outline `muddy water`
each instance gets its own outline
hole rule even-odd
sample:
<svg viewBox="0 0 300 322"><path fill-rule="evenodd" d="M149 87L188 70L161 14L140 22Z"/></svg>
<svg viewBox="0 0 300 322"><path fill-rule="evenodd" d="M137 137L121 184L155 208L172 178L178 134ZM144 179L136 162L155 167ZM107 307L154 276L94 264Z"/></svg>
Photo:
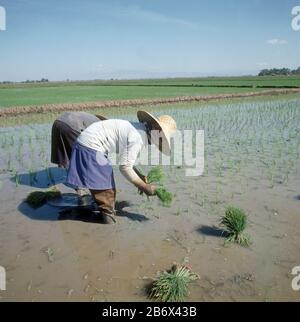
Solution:
<svg viewBox="0 0 300 322"><path fill-rule="evenodd" d="M266 133L266 125L255 125L256 135L244 134L255 127L249 120L243 125L243 136L233 128L229 130L217 120L214 125L209 115L207 130L208 149L206 171L202 177L192 178L185 177L185 168L165 167L167 175L165 184L176 196L171 208L162 207L156 199L149 200L138 195L135 188L128 185L116 170L119 201L129 200L132 204L124 209L116 225L110 226L89 222L80 218L61 218L58 213L59 209L48 205L33 211L23 200L29 192L34 190L26 173L17 185L10 172L3 170L0 176L0 265L6 268L7 276L7 290L0 292L1 300L25 301L143 301L147 300L145 288L160 270L169 269L174 262L188 264L201 278L190 287L189 301L299 301L300 293L292 290L291 284L293 277L290 272L294 266L300 266L300 210L299 142L299 133L295 124L290 123L288 141L280 143L283 135L272 132ZM224 238L219 227L219 219L228 205L238 206L249 214L249 226L247 230L253 242L249 249L233 245L224 247ZM73 192L63 184L64 174L53 170L54 180L63 192ZM49 184L47 175L42 171L38 175L36 186L44 187ZM269 142L277 137L276 146L258 145L256 140L263 137ZM218 133L225 130L227 138L233 138L223 150L224 143ZM274 154L278 160L270 175L267 170ZM269 119L270 124L279 117L280 111L275 108ZM288 180L280 167L285 163L290 164ZM198 118L204 120L210 113L208 108ZM292 148L289 155L283 148L289 144ZM221 112L224 120L229 110L225 108ZM244 144L242 148L239 144L231 145L238 139ZM223 162L221 168L216 162L221 156ZM246 156L242 149L247 145L249 152ZM279 162L280 150L283 161ZM240 156L240 162L229 161L235 160ZM238 154L232 152L238 148Z"/></svg>
<svg viewBox="0 0 300 322"><path fill-rule="evenodd" d="M246 196L238 196L234 198L233 203L249 211L250 221L249 232L253 240L253 245L248 249L236 246L224 247L221 232L214 227L218 225L218 215L213 215L198 205L188 195L177 196L174 205L170 208L162 208L147 202L140 208L141 199L130 186L120 184L119 200L131 200L135 205L124 209L129 212L120 217L116 225L110 226L71 220L57 221L58 213L57 208L46 206L34 211L20 203L30 188L22 187L16 191L12 183L5 184L6 191L1 193L1 248L1 265L7 269L7 292L1 292L2 300L65 300L104 301L108 300L137 301L146 300L144 288L157 271L169 268L173 262L186 263L201 276L200 280L192 286L189 300L228 300L232 301L249 300L257 301L274 300L299 300L299 294L291 289L291 268L300 264L299 201L296 197L299 180L291 184L288 189L265 189L249 190ZM189 210L176 215L178 205Z"/></svg>

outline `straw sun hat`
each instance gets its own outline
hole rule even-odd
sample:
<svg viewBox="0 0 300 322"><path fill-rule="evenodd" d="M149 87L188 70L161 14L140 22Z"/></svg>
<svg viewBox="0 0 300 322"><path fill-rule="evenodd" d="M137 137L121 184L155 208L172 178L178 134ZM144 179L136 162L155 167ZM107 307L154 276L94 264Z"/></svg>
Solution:
<svg viewBox="0 0 300 322"><path fill-rule="evenodd" d="M152 131L156 131L151 137L151 141L156 145L163 154L169 156L171 152L171 145L170 140L172 135L176 130L177 126L175 120L171 116L167 115L163 115L157 118L151 114L145 111L137 111L137 115L139 122L150 124ZM154 134L156 133L159 135Z"/></svg>

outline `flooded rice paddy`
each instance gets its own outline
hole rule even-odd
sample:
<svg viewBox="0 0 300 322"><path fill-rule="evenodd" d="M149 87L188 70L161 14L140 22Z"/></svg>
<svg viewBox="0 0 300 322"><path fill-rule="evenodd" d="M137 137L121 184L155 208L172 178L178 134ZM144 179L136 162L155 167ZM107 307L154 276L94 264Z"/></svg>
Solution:
<svg viewBox="0 0 300 322"><path fill-rule="evenodd" d="M0 300L31 301L51 300L66 301L146 301L145 288L160 270L169 269L174 262L188 264L201 278L191 286L189 301L256 301L299 300L299 294L292 289L292 268L300 265L300 98L296 97L284 100L213 103L208 105L189 105L179 108L149 109L156 113L172 115L176 120L179 129L205 130L205 164L203 176L197 177L185 177L185 166L172 165L163 167L166 175L164 184L175 196L171 207L163 207L156 198L149 199L139 195L134 187L125 181L116 168L115 174L118 191L117 200L131 202L123 210L116 225L111 226L94 223L81 217L63 217L59 215L59 208L49 205L33 210L24 201L29 192L57 185L64 193L73 193L72 189L63 184L66 173L50 163L51 124L29 124L22 126L7 126L0 128L0 263L7 271L7 290L0 293ZM248 249L236 245L224 246L224 235L219 226L220 219L229 205L242 208L249 216L248 232L253 242ZM136 120L136 116L128 109L128 113L114 111L108 116ZM145 173L150 168L141 166Z"/></svg>

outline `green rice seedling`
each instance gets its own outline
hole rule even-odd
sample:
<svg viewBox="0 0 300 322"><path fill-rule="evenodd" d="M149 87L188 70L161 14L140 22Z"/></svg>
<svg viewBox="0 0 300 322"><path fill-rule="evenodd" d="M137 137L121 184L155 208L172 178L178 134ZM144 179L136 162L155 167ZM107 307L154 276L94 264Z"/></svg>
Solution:
<svg viewBox="0 0 300 322"><path fill-rule="evenodd" d="M182 212L180 208L175 212L176 217L177 216L180 216L181 212Z"/></svg>
<svg viewBox="0 0 300 322"><path fill-rule="evenodd" d="M149 291L149 297L154 300L164 302L183 302L188 295L188 284L198 279L199 277L198 275L192 272L190 268L183 266L174 265L170 271L165 271L161 273L157 280L153 282Z"/></svg>
<svg viewBox="0 0 300 322"><path fill-rule="evenodd" d="M162 202L164 206L170 206L172 202L173 198L173 194L165 189L164 187L158 187L155 192L155 193L157 196Z"/></svg>
<svg viewBox="0 0 300 322"><path fill-rule="evenodd" d="M147 179L148 183L161 183L164 177L164 173L163 172L162 167L158 166L153 168L148 172Z"/></svg>
<svg viewBox="0 0 300 322"><path fill-rule="evenodd" d="M50 168L46 160L44 163L45 171L48 181L48 186L52 185L51 184L55 185L54 177L53 176Z"/></svg>
<svg viewBox="0 0 300 322"><path fill-rule="evenodd" d="M31 167L29 171L29 176L30 186L33 186L36 181L36 174Z"/></svg>
<svg viewBox="0 0 300 322"><path fill-rule="evenodd" d="M47 168L47 174L49 179L51 183L55 185L55 179L51 169L49 165Z"/></svg>
<svg viewBox="0 0 300 322"><path fill-rule="evenodd" d="M20 165L22 162L22 156L23 158L22 151L22 147L20 144L18 147L17 155L17 159Z"/></svg>
<svg viewBox="0 0 300 322"><path fill-rule="evenodd" d="M14 146L14 137L13 134L10 138L10 146Z"/></svg>
<svg viewBox="0 0 300 322"><path fill-rule="evenodd" d="M30 134L28 137L28 144L31 148L32 144L32 138Z"/></svg>
<svg viewBox="0 0 300 322"><path fill-rule="evenodd" d="M33 181L36 183L38 183L37 173L35 170L32 175L33 177Z"/></svg>
<svg viewBox="0 0 300 322"><path fill-rule="evenodd" d="M247 234L243 233L247 226L247 216L244 212L243 210L237 208L231 207L229 207L226 211L224 216L221 219L221 225L225 227L226 228L228 232L228 236L226 240L227 243L231 243L234 242L239 244L243 246L249 246L251 242L250 238Z"/></svg>
<svg viewBox="0 0 300 322"><path fill-rule="evenodd" d="M6 134L5 136L3 135L1 143L1 148L4 149L6 148Z"/></svg>
<svg viewBox="0 0 300 322"><path fill-rule="evenodd" d="M11 154L9 150L8 154L7 163L7 170L10 171L11 171Z"/></svg>
<svg viewBox="0 0 300 322"><path fill-rule="evenodd" d="M21 182L20 177L17 170L14 169L13 172L13 177L15 181L16 188L19 187L19 186Z"/></svg>
<svg viewBox="0 0 300 322"><path fill-rule="evenodd" d="M55 199L60 198L62 197L61 193L58 188L56 188L56 187L52 189L47 191L34 191L30 193L26 199L26 202L33 208L38 208L45 204L47 201Z"/></svg>

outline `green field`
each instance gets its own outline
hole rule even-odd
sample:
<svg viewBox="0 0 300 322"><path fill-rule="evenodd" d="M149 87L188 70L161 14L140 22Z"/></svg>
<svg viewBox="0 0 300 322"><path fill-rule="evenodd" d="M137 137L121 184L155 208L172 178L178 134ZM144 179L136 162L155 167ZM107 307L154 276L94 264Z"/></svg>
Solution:
<svg viewBox="0 0 300 322"><path fill-rule="evenodd" d="M4 84L0 85L0 108L15 106L34 105L65 103L77 103L110 100L153 98L163 98L179 96L191 96L217 94L240 93L259 91L263 89L272 88L300 87L300 77L245 77L211 78L184 78L164 79L142 80L130 80L98 81L58 82L26 84Z"/></svg>

